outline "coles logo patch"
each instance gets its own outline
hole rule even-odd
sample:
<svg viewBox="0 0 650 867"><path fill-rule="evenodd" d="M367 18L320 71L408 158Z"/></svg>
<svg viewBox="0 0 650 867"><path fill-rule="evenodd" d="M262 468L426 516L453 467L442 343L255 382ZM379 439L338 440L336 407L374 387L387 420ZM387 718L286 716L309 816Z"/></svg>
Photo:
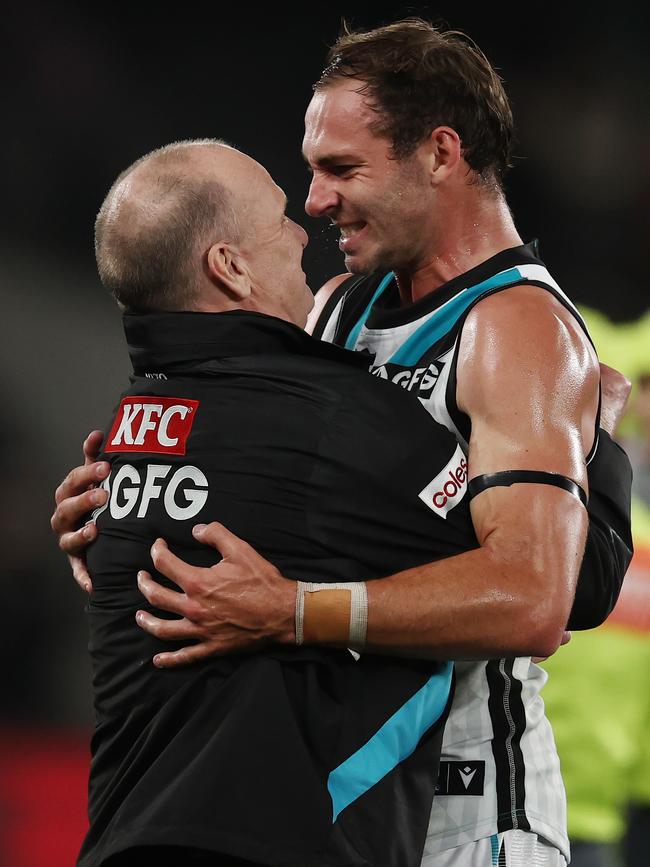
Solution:
<svg viewBox="0 0 650 867"><path fill-rule="evenodd" d="M419 497L424 503L441 517L446 519L447 513L461 501L467 490L468 481L467 464L467 459L459 444L451 459L441 472L419 493Z"/></svg>
<svg viewBox="0 0 650 867"><path fill-rule="evenodd" d="M185 455L187 439L191 431L199 401L176 398L144 396L133 396L122 399L112 427L107 439L106 452L138 452Z"/></svg>

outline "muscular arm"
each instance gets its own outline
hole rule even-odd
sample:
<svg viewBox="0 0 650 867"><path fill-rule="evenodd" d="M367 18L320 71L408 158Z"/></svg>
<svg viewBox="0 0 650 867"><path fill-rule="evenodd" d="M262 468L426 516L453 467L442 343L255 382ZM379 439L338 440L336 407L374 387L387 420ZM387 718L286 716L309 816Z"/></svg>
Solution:
<svg viewBox="0 0 650 867"><path fill-rule="evenodd" d="M383 650L427 649L440 656L486 658L504 655L548 655L559 646L572 603L586 537L587 512L576 498L559 489L544 485L519 484L508 488L491 488L474 499L471 513L481 548L368 584L369 608L368 643ZM536 287L520 287L484 300L472 311L464 328L458 363L458 404L472 420L469 460L470 477L506 469L537 469L560 473L587 487L584 456L591 446L598 395L598 364L570 314Z"/></svg>

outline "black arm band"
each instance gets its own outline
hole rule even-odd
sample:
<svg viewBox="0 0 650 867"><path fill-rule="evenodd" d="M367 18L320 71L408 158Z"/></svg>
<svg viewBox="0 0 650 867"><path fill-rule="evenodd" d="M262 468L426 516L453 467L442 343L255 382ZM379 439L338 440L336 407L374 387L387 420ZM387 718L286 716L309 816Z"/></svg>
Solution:
<svg viewBox="0 0 650 867"><path fill-rule="evenodd" d="M584 490L574 481L560 474L542 471L522 470L511 470L481 475L474 478L469 482L468 491L471 499L488 488L498 486L510 486L517 483L525 483L546 484L562 488L579 499L586 508L587 504L587 497Z"/></svg>

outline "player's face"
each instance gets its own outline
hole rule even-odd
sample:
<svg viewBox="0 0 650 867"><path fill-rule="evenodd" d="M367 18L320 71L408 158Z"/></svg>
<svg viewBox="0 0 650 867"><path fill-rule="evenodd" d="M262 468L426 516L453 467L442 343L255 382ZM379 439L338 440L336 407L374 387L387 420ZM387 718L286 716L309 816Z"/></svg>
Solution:
<svg viewBox="0 0 650 867"><path fill-rule="evenodd" d="M303 327L313 306L313 294L307 285L302 265L302 255L308 240L305 230L286 215L286 196L263 168L254 176L247 194L250 202L247 236L249 240L244 242L243 247L258 299L262 300L264 311Z"/></svg>
<svg viewBox="0 0 650 867"><path fill-rule="evenodd" d="M373 133L369 127L375 114L357 91L363 83L351 80L315 92L306 113L303 153L313 175L305 209L313 217L328 216L340 230L339 246L345 256L346 267L352 272L369 272L380 268L405 269L417 266L430 205L428 177L418 152L403 161L392 158L390 141Z"/></svg>

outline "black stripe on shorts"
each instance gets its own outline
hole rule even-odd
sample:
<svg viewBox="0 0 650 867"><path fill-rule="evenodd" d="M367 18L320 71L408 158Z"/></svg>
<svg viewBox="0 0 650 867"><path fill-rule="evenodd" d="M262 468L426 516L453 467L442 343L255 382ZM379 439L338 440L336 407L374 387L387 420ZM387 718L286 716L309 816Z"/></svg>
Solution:
<svg viewBox="0 0 650 867"><path fill-rule="evenodd" d="M496 786L499 832L514 829L530 831L530 825L525 812L525 765L520 742L526 726L525 709L521 698L522 684L513 674L514 659L489 660L486 671L489 688L489 708L493 729L492 749L496 771Z"/></svg>

